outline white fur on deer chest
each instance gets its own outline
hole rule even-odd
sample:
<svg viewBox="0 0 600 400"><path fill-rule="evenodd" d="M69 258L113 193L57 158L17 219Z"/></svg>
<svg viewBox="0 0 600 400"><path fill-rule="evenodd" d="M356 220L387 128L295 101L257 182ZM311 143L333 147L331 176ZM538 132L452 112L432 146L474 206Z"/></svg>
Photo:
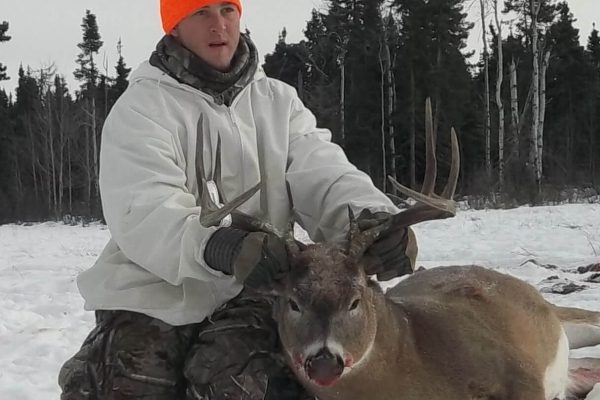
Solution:
<svg viewBox="0 0 600 400"><path fill-rule="evenodd" d="M569 344L567 337L563 329L561 327L561 332L554 361L548 366L545 373L544 380L545 396L547 400L554 400L552 399L564 400L568 381Z"/></svg>

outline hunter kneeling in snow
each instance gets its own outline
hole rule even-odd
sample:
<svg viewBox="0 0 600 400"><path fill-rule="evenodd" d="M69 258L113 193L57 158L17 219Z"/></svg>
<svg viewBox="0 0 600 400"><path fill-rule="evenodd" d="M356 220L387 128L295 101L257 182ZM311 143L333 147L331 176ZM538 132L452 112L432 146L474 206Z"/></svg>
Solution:
<svg viewBox="0 0 600 400"><path fill-rule="evenodd" d="M97 324L78 353L64 364L59 377L63 400L106 399L295 399L310 398L284 363L270 304L264 293L288 272L289 264L284 239L272 232L286 232L290 219L299 223L315 242L337 240L348 232L348 207L367 227L382 223L400 211L373 184L369 177L350 164L340 147L330 142L330 131L317 128L314 115L306 109L292 87L266 76L258 65L258 52L249 37L240 33L241 1L187 0L161 0L161 16L165 34L150 57L132 76L130 85L109 114L102 132L100 183L103 210L112 238L93 267L79 275L78 285L88 310L95 310ZM412 272L415 253L409 229L386 229L366 253L374 258L372 273L385 280ZM270 230L261 230L221 214L209 204L238 202L240 210L269 224Z"/></svg>

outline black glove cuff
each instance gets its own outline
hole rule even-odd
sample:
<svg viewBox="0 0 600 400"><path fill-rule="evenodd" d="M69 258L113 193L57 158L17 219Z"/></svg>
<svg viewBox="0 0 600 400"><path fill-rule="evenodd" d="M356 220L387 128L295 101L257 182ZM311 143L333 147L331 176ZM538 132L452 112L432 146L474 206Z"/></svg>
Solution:
<svg viewBox="0 0 600 400"><path fill-rule="evenodd" d="M233 264L240 251L243 240L250 232L232 227L225 227L217 230L209 239L204 251L204 260L211 268L225 273L229 275L233 275Z"/></svg>

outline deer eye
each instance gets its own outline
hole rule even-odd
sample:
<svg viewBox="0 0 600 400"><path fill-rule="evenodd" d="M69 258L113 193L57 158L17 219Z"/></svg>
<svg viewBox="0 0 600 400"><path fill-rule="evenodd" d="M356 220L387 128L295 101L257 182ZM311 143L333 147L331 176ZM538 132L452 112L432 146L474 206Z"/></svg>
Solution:
<svg viewBox="0 0 600 400"><path fill-rule="evenodd" d="M360 299L355 299L350 306L349 311L353 311L353 310L357 309L360 303Z"/></svg>
<svg viewBox="0 0 600 400"><path fill-rule="evenodd" d="M296 301L292 300L294 299L289 299L288 302L290 309L295 312L300 312L300 310L299 306Z"/></svg>

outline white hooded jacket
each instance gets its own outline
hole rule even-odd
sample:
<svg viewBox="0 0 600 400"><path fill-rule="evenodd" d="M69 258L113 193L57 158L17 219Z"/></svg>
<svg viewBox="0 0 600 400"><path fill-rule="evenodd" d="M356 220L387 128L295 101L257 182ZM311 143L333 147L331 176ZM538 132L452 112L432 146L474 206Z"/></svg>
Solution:
<svg viewBox="0 0 600 400"><path fill-rule="evenodd" d="M314 241L342 239L348 227L348 204L357 213L366 208L375 211L399 212L385 195L375 188L369 177L350 164L341 149L330 141L330 132L316 127L315 117L302 103L293 88L280 81L267 78L259 68L251 82L239 93L230 106L216 104L209 95L177 81L146 62L132 74L129 87L114 106L104 125L100 158L100 189L104 214L111 234L111 239L93 267L79 275L77 282L87 310L110 309L128 310L143 313L175 325L200 322L241 291L242 287L235 279L207 266L203 257L205 244L216 228L204 228L199 222L199 193L196 175L196 162L202 162L209 177L212 173L218 136L221 140L222 187L229 200L248 190L262 179L265 187L239 209L244 212L268 220L282 232L292 217L304 227ZM196 140L204 140L203 160L196 159Z"/></svg>

